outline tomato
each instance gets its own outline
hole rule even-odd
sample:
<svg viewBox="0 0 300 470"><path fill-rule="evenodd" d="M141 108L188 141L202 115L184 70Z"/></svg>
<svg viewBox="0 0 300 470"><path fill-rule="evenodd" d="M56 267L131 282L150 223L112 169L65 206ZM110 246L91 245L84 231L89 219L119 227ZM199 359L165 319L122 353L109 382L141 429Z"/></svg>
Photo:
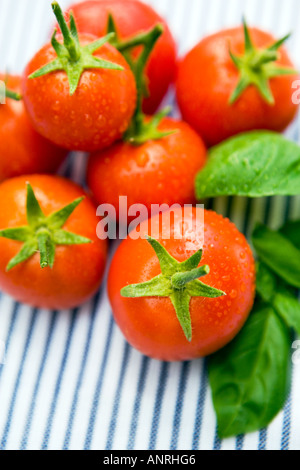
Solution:
<svg viewBox="0 0 300 470"><path fill-rule="evenodd" d="M6 103L0 106L0 182L8 178L21 175L35 173L55 173L66 156L66 151L56 146L38 134L33 128L27 114L22 100L16 101L6 97ZM0 75L0 81L6 81L6 87L12 91L20 94L21 88L21 78L18 76L8 76Z"/></svg>
<svg viewBox="0 0 300 470"><path fill-rule="evenodd" d="M0 185L1 210L0 215L0 257L0 289L20 301L36 307L55 309L68 309L80 305L91 297L98 289L102 280L107 256L107 248L106 241L97 239L96 228L97 223L96 210L91 200L87 197L78 205L63 226L63 230L68 231L68 243L71 243L70 237L87 237L89 244L83 240L76 241L84 244L62 245L56 243L53 267L40 268L40 244L30 257L7 271L8 264L20 251L24 243L2 237L9 236L8 231L20 227L28 227L28 210L26 213L26 182L30 183L43 213L47 216L71 203L75 199L86 195L80 187L69 181L58 176L36 175L25 177L23 176L7 180ZM38 219L38 223L33 232L42 234L44 229L43 220ZM59 230L60 237L66 233Z"/></svg>
<svg viewBox="0 0 300 470"><path fill-rule="evenodd" d="M103 152L93 154L88 163L87 179L94 198L98 204L107 203L111 204L118 210L120 196L128 196L128 206L135 204L144 204L150 212L152 204L190 204L195 202L194 183L197 172L203 167L206 161L206 149L202 140L192 128L186 123L169 118L164 118L158 128L161 132L175 130L174 134L163 137L158 140L150 140L138 146L132 145L127 142L119 142Z"/></svg>
<svg viewBox="0 0 300 470"><path fill-rule="evenodd" d="M167 213L156 215L153 219L145 221L139 227L141 237L135 240L129 237L121 243L113 259L109 274L108 285L108 292L115 320L130 344L144 354L153 358L170 361L187 360L211 354L224 346L233 339L243 326L252 308L255 292L255 262L249 246L245 238L230 221L215 213L198 208L187 208L183 214L182 208L175 210L173 218ZM209 286L222 291L222 295L215 298L192 296L188 305L192 331L189 342L176 315L172 295L181 295L181 289L170 288L170 278L174 283L174 277L168 272L170 263L169 256L181 263L189 260L189 269L201 259L194 255L203 248L203 256L200 263L205 273L210 272L202 278L208 297L210 290ZM149 293L149 281L162 273L163 266L167 271L161 291L166 297L157 295L157 277L151 287L156 294L142 297L142 289ZM166 250L167 254L160 254L160 261L153 248L144 237L148 234L154 236L161 245L159 251ZM187 264L176 269L187 271ZM171 289L173 294L164 293L164 289ZM203 290L203 285L196 281L196 286ZM130 293L136 289L136 299ZM194 271L188 272L195 280ZM166 236L170 226L170 237ZM180 240L177 235L184 233ZM158 232L154 235L152 227Z"/></svg>
<svg viewBox="0 0 300 470"><path fill-rule="evenodd" d="M70 85L68 77L64 70L55 71L37 78L28 78L31 74L47 64L57 59L57 55L51 45L47 43L34 57L29 63L24 73L23 88L24 102L35 129L42 135L58 145L71 150L94 151L107 147L120 138L128 127L136 106L136 89L135 80L129 66L121 54L109 44L105 44L93 54L93 57L105 60L122 67L124 70L115 70L99 68L90 68L83 71L79 84L74 94L70 95ZM98 38L85 34L79 37L81 47L87 46ZM63 40L60 35L58 41Z"/></svg>
<svg viewBox="0 0 300 470"><path fill-rule="evenodd" d="M71 6L68 11L72 11L76 20L79 32L94 34L99 37L106 34L108 18L109 13L112 14L117 27L118 34L122 40L135 35L141 32L147 31L152 28L155 24L160 23L164 25L164 33L159 40L152 53L148 64L146 73L149 91L149 97L144 100L144 113L153 114L158 107L166 93L170 84L174 81L176 73L176 45L171 33L165 21L148 5L136 0L99 0L97 1L85 1Z"/></svg>
<svg viewBox="0 0 300 470"><path fill-rule="evenodd" d="M250 28L248 32L251 43L248 47L248 61L246 65L261 83L261 91L251 83L244 82L245 88L241 87L242 92L234 103L230 103L230 99L238 84L242 85L241 78L248 80L249 76L243 76L230 55L230 49L238 64L240 58L245 58L245 37L242 27L221 31L205 38L191 50L179 64L177 82L177 97L183 118L199 132L209 146L214 145L238 133L255 129L267 129L282 132L293 119L298 107L292 100L293 89L292 84L296 78L295 74L281 75L277 68L289 68L293 66L284 47L280 47L278 52L278 46L270 53L274 54L273 61L268 60L269 51L265 49L274 43L274 39L270 34L255 28ZM261 66L256 65L264 53L266 57ZM265 75L271 79L265 80Z"/></svg>

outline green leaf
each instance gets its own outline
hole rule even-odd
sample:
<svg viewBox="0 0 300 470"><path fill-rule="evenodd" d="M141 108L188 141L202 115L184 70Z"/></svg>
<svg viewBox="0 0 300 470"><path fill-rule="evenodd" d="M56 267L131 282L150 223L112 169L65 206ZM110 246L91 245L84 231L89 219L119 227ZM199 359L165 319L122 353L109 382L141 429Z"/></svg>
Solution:
<svg viewBox="0 0 300 470"><path fill-rule="evenodd" d="M91 243L91 240L85 237L63 230L58 230L54 232L53 237L54 243L58 245L74 245L87 244Z"/></svg>
<svg viewBox="0 0 300 470"><path fill-rule="evenodd" d="M56 230L62 228L67 221L71 215L80 204L85 198L84 197L80 197L75 200L71 203L47 217L47 221L48 227L52 229L52 230Z"/></svg>
<svg viewBox="0 0 300 470"><path fill-rule="evenodd" d="M160 265L162 273L162 274L167 275L173 275L175 269L176 271L178 264L178 263L167 251L160 242L148 236L147 240L154 250L159 260Z"/></svg>
<svg viewBox="0 0 300 470"><path fill-rule="evenodd" d="M277 280L276 276L272 272L264 263L258 261L256 272L256 288L257 292L260 296L265 302L271 302L276 292L277 284Z"/></svg>
<svg viewBox="0 0 300 470"><path fill-rule="evenodd" d="M131 285L124 287L121 291L121 296L128 298L137 298L153 296L165 297L169 297L172 293L172 289L170 281L169 281L164 276L160 275L147 282L139 284Z"/></svg>
<svg viewBox="0 0 300 470"><path fill-rule="evenodd" d="M300 220L296 220L298 221L291 221L287 223L281 228L280 233L288 239L294 246L300 250Z"/></svg>
<svg viewBox="0 0 300 470"><path fill-rule="evenodd" d="M300 335L300 303L293 293L288 290L288 289L281 286L278 291L275 295L272 303L274 307L277 312L281 317L288 327L294 329L297 334Z"/></svg>
<svg viewBox="0 0 300 470"><path fill-rule="evenodd" d="M253 244L257 253L263 262L282 279L290 285L297 288L300 288L300 251L291 242L278 232L273 231L264 226L259 224L254 231L252 236Z"/></svg>
<svg viewBox="0 0 300 470"><path fill-rule="evenodd" d="M290 360L291 338L289 330L270 306L260 306L255 309L240 334L225 348L209 358L209 379L212 392L214 407L217 414L219 436L223 438L256 431L267 426L282 408L286 399L290 386L291 377L290 368Z"/></svg>
<svg viewBox="0 0 300 470"><path fill-rule="evenodd" d="M300 335L300 303L295 293L295 289L291 289L281 280L263 263L259 261L257 269L256 287L258 295L266 302L270 303L274 309L282 319L288 327L293 329Z"/></svg>
<svg viewBox="0 0 300 470"><path fill-rule="evenodd" d="M21 263L22 263L28 259L34 254L36 253L38 249L38 245L36 240L31 240L26 242L18 253L15 257L11 259L7 266L6 270L9 271L16 266Z"/></svg>
<svg viewBox="0 0 300 470"><path fill-rule="evenodd" d="M217 298L226 295L226 293L210 286L209 286L198 280L194 280L187 285L186 288L190 296L194 297L198 297Z"/></svg>
<svg viewBox="0 0 300 470"><path fill-rule="evenodd" d="M88 44L85 46L83 46L83 51L88 53L88 55L92 54L93 53L102 47L105 43L109 42L115 38L115 34L114 32L110 32L110 33L103 37L93 42ZM123 69L122 66L121 69Z"/></svg>
<svg viewBox="0 0 300 470"><path fill-rule="evenodd" d="M49 63L42 67L37 70L28 77L29 79L33 79L38 78L47 74L49 74L55 71L63 70L63 67L61 62L60 59L55 59L55 60L50 63Z"/></svg>
<svg viewBox="0 0 300 470"><path fill-rule="evenodd" d="M12 240L18 241L25 242L31 237L32 237L32 233L31 229L27 226L23 226L25 227L11 228L3 230L0 230L0 237L5 238Z"/></svg>
<svg viewBox="0 0 300 470"><path fill-rule="evenodd" d="M203 251L202 249L198 251L184 262L180 263L180 268L181 272L183 272L191 270L197 268L199 264L201 261L203 253Z"/></svg>
<svg viewBox="0 0 300 470"><path fill-rule="evenodd" d="M27 220L29 225L33 227L34 227L38 224L45 219L45 215L43 213L37 200L31 185L28 182L27 187L27 199L26 203L27 211Z"/></svg>
<svg viewBox="0 0 300 470"><path fill-rule="evenodd" d="M267 131L255 131L238 135L211 149L209 161L205 167L198 175L196 181L196 195L198 199L222 196L235 196L258 197L278 195L295 195L300 194L300 147L296 144L287 140L281 135Z"/></svg>
<svg viewBox="0 0 300 470"><path fill-rule="evenodd" d="M191 298L187 291L173 291L173 293L169 296L175 309L178 320L187 339L190 342L192 338L192 327L190 314L189 307Z"/></svg>

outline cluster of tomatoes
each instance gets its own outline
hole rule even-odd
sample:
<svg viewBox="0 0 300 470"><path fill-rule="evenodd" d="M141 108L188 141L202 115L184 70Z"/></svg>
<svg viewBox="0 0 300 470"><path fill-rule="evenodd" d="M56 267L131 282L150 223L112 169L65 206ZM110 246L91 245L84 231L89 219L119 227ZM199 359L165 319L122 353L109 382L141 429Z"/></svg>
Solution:
<svg viewBox="0 0 300 470"><path fill-rule="evenodd" d="M269 34L246 26L220 32L203 40L178 63L175 42L166 23L152 8L137 0L96 0L77 3L64 15L56 2L51 3L58 22L51 39L29 62L22 77L2 76L7 88L7 103L0 108L1 129L0 150L0 288L18 300L38 307L64 309L75 307L89 299L97 290L102 282L107 256L107 242L96 235L96 204L112 204L118 214L119 196L127 196L129 205L142 204L150 210L153 204L195 204L194 185L196 175L206 163L207 148L239 132L254 129L283 130L294 117L298 107L290 99L295 72L281 41L275 42ZM245 238L230 221L212 212L194 208L184 212L184 222L189 228L180 240L176 239L182 212L179 206L170 220L170 238L163 239L163 214L155 215L160 228L155 241L151 236L151 224L147 220L140 225L140 239L124 239L115 255L110 269L108 289L115 318L130 343L148 356L167 360L189 359L209 354L224 346L236 335L246 321L253 304L255 292L255 272L253 256ZM70 150L88 152L87 178L88 192L62 177L45 175L56 172ZM184 121L168 118L165 111L155 114L169 87L175 80L178 102ZM203 220L202 230L192 224Z"/></svg>

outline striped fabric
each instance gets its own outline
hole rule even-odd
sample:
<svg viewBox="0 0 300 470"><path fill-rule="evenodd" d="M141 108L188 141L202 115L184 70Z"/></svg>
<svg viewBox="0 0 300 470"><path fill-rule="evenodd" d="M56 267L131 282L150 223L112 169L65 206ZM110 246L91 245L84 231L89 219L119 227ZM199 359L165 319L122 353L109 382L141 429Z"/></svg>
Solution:
<svg viewBox="0 0 300 470"><path fill-rule="evenodd" d="M165 363L145 358L127 344L112 318L104 284L103 289L87 304L73 311L44 311L17 304L9 297L2 295L0 301L0 340L6 343L5 365L0 366L0 449L164 449L194 450L199 449L283 449L300 449L300 366L294 366L292 391L284 410L268 428L253 434L221 441L217 437L216 422L207 380L205 359L182 363ZM299 69L300 60L297 54L300 50L300 4L298 0L187 0L147 0L167 18L178 41L180 54L184 53L201 37L222 27L238 24L244 14L249 22L274 32L278 38L293 30L288 46ZM0 58L2 71L21 72L28 59L47 39L53 20L49 0L0 0ZM209 205L217 211L230 217L245 234L249 235L256 221L262 221L276 228L288 218L300 218L300 198L276 198L251 201L237 198L220 198ZM85 155L75 155L65 170L67 175L80 182L82 178L85 161ZM300 120L287 131L290 138L299 141ZM171 91L167 100L174 103L174 95ZM61 0L61 4L64 8L69 2Z"/></svg>

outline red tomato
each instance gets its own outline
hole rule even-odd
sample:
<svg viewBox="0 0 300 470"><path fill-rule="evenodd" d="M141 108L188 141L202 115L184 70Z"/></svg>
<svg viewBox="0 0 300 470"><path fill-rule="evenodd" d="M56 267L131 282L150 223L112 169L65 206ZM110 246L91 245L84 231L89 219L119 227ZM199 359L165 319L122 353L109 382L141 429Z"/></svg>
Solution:
<svg viewBox="0 0 300 470"><path fill-rule="evenodd" d="M155 24L160 23L164 25L164 33L158 41L152 53L147 67L146 74L148 81L149 91L150 97L144 100L144 113L153 114L158 107L166 93L170 84L174 81L176 70L176 47L175 42L165 21L149 6L137 0L99 0L97 1L85 1L71 6L68 10L73 12L79 31L89 33L100 37L106 34L108 14L111 13L114 19L121 39L126 39L139 33L150 30Z"/></svg>
<svg viewBox="0 0 300 470"><path fill-rule="evenodd" d="M162 272L157 255L146 239L135 240L128 238L121 243L113 259L109 274L108 285L109 296L115 319L129 343L141 352L153 358L170 361L181 360L188 360L211 354L224 346L233 339L245 323L253 304L255 292L255 264L250 248L245 238L230 221L215 213L198 208L189 208L182 216L182 209L175 210L171 226L171 237L165 240L164 235L168 229L168 217L163 219L163 215L155 216L155 220L145 221L140 226L141 236L152 235L150 223L160 221L159 233L154 235L171 256L180 262L185 261L203 247L203 256L200 265L209 265L210 273L201 279L206 285L222 290L227 295L217 298L192 297L189 306L192 324L192 342L187 340L180 325L170 298L166 297L124 298L119 291L125 286L147 282ZM182 222L186 228L182 240L175 239L175 234L182 233Z"/></svg>
<svg viewBox="0 0 300 470"><path fill-rule="evenodd" d="M6 103L0 106L0 182L6 179L25 174L40 173L55 173L66 156L66 151L56 146L38 134L33 128L25 109L23 101L17 101L7 98ZM0 75L0 81L6 81L7 88L17 93L21 93L21 78L18 76L8 76Z"/></svg>
<svg viewBox="0 0 300 470"><path fill-rule="evenodd" d="M274 99L273 106L267 103L254 85L248 87L234 104L229 103L230 98L239 81L239 71L230 56L229 49L238 57L245 53L245 41L243 27L232 28L207 37L194 47L180 63L178 71L177 84L177 97L183 118L199 132L209 146L214 145L238 133L255 129L267 129L282 132L293 119L298 108L292 101L292 83L297 77L290 75L284 75L271 78L269 82ZM250 28L249 30L252 41L257 48L265 48L274 43L274 39L271 35L256 28ZM275 64L289 68L293 66L285 49L281 47L279 51L279 57Z"/></svg>
<svg viewBox="0 0 300 470"><path fill-rule="evenodd" d="M151 140L139 146L135 146L125 142L120 142L100 153L96 153L90 157L88 165L88 185L95 199L98 204L107 203L112 204L118 210L120 196L128 196L128 206L135 204L144 204L150 212L152 204L191 204L195 202L194 183L196 175L206 162L206 149L201 138L186 123L168 118L164 118L157 129L161 131L175 130L175 133L157 140Z"/></svg>
<svg viewBox="0 0 300 470"><path fill-rule="evenodd" d="M79 85L74 94L70 96L70 88L67 74L63 71L58 71L37 78L29 79L29 75L58 58L51 44L46 44L35 56L28 65L24 73L23 86L24 101L35 128L41 134L57 144L71 150L94 151L107 147L120 138L129 125L136 107L136 86L134 76L124 58L115 48L108 44L104 45L94 53L94 56L122 66L124 71L99 68L85 70L81 77ZM79 39L82 46L89 44L98 38L84 33ZM62 43L62 37L58 37L58 41Z"/></svg>
<svg viewBox="0 0 300 470"><path fill-rule="evenodd" d="M91 297L98 289L103 276L107 254L107 245L105 241L100 241L96 235L97 220L95 207L87 196L75 210L64 225L63 229L92 240L89 244L66 246L56 246L54 264L52 269L49 267L42 269L40 265L40 254L37 252L26 261L19 264L7 272L6 268L9 262L20 250L22 243L0 237L0 289L12 296L17 300L37 307L53 309L67 309L80 305ZM26 211L26 182L30 182L42 210L46 216L61 209L79 197L85 196L84 191L78 186L71 182L56 176L35 175L26 177L19 177L5 181L0 186L1 209L0 214L0 229L14 228L28 225Z"/></svg>

